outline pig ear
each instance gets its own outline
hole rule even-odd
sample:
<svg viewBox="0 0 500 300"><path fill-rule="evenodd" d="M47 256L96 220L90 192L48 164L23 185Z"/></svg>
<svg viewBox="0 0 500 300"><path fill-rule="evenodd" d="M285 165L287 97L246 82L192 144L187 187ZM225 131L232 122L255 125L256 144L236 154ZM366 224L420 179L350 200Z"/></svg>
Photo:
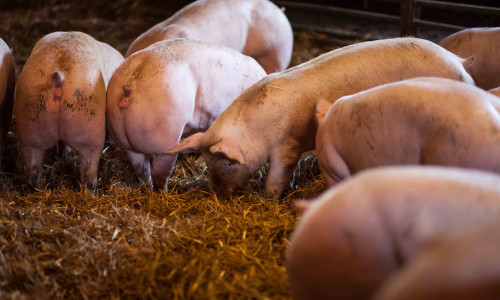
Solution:
<svg viewBox="0 0 500 300"><path fill-rule="evenodd" d="M164 152L164 154L172 154L180 152L183 153L200 152L203 147L203 138L205 133L201 132L199 132L188 137L183 140L176 146Z"/></svg>
<svg viewBox="0 0 500 300"><path fill-rule="evenodd" d="M466 70L467 69L468 69L474 64L475 60L475 56L471 56L462 60L462 64Z"/></svg>
<svg viewBox="0 0 500 300"><path fill-rule="evenodd" d="M302 213L304 213L309 207L312 201L308 200L300 199L302 200L296 200L294 204L295 205L295 209Z"/></svg>
<svg viewBox="0 0 500 300"><path fill-rule="evenodd" d="M322 96L321 95L316 105L316 109L315 113L317 124L318 125L319 125L328 111L332 104L332 103Z"/></svg>
<svg viewBox="0 0 500 300"><path fill-rule="evenodd" d="M232 140L226 138L219 142L213 145L209 148L209 152L213 154L221 154L232 160L237 161L239 164L244 165L246 164L246 160L244 158L240 147L237 142L231 141Z"/></svg>

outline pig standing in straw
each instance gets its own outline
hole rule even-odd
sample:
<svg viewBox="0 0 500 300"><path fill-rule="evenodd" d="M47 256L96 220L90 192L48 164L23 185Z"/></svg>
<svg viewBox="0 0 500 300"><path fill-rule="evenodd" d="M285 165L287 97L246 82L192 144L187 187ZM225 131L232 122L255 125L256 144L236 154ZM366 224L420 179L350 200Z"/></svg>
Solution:
<svg viewBox="0 0 500 300"><path fill-rule="evenodd" d="M306 204L300 203L306 210L296 225L291 237L291 242L287 255L287 266L293 298L297 300L304 299L368 299L388 278L415 258L425 244L444 234L455 231L463 231L477 224L492 222L497 222L500 214L500 176L491 173L455 168L412 166L414 167L400 167L378 168L365 171L323 193L318 199Z"/></svg>
<svg viewBox="0 0 500 300"><path fill-rule="evenodd" d="M464 60L432 42L415 38L396 38L356 44L332 51L286 71L269 75L249 88L228 107L206 132L193 135L183 141L177 146L167 151L167 153L185 152L202 152L208 167L211 188L222 198L231 195L235 188L248 182L250 177L257 175L260 169L269 161L270 167L266 180L266 193L271 196L280 196L285 186L290 179L303 152L314 149L316 130L314 114L317 101L321 95L332 101L344 96L386 83L419 76L440 76L473 84L473 80L463 67L472 63L474 57Z"/></svg>
<svg viewBox="0 0 500 300"><path fill-rule="evenodd" d="M153 182L154 188L168 190L168 180L178 155L155 155L176 145L182 137L186 137L198 132L206 130L212 123L243 91L266 75L261 66L252 58L227 47L200 41L185 39L176 39L158 42L128 57L122 65L117 69L110 82L108 92L107 112L110 135L119 146L126 150L133 167L144 181ZM149 164L152 155L152 165Z"/></svg>
<svg viewBox="0 0 500 300"><path fill-rule="evenodd" d="M293 34L291 26L283 11L270 1L266 0L198 0L188 5L166 20L156 25L137 38L130 46L127 52L126 57L156 42L167 39L180 38L196 39L226 46L256 59L268 73L285 70L290 62L293 45Z"/></svg>
<svg viewBox="0 0 500 300"><path fill-rule="evenodd" d="M329 186L333 185L355 173L367 168L390 165L415 164L429 164L481 169L500 173L500 99L481 89L465 83L443 78L415 78L383 85L338 99L333 105L324 99L319 101L317 111L319 126L316 139L316 147L319 166Z"/></svg>
<svg viewBox="0 0 500 300"><path fill-rule="evenodd" d="M45 36L36 44L19 77L16 89L15 112L19 147L24 159L26 175L34 186L41 187L42 164L45 151L61 141L77 152L81 162L81 184L94 192L97 185L97 167L105 141L106 125L105 115L106 103L106 86L112 74L124 59L120 53L110 46L100 42L85 33L77 32L55 32Z"/></svg>
<svg viewBox="0 0 500 300"><path fill-rule="evenodd" d="M0 38L0 170L2 165L3 148L6 142L8 132L10 128L12 116L12 112L14 103L15 77L15 67L13 58L10 50L6 43Z"/></svg>

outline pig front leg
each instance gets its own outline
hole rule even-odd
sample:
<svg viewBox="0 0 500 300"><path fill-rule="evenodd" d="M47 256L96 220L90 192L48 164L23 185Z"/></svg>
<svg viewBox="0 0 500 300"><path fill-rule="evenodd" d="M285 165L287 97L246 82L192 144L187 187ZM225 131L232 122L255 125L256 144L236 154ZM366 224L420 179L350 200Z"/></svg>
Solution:
<svg viewBox="0 0 500 300"><path fill-rule="evenodd" d="M132 151L126 151L129 158L131 162L132 166L135 171L143 181L149 184L153 183L152 182L151 175L151 168L150 164L149 155Z"/></svg>
<svg viewBox="0 0 500 300"><path fill-rule="evenodd" d="M45 149L33 148L35 147L22 146L20 145L19 147L23 157L25 166L24 167L26 176L29 182L33 187L40 188L41 186L42 165L45 151Z"/></svg>
<svg viewBox="0 0 500 300"><path fill-rule="evenodd" d="M294 151L281 151L276 155L271 156L270 161L270 168L266 180L266 184L265 191L267 196L274 197L279 197L282 193L285 187L290 180L294 172L302 152Z"/></svg>
<svg viewBox="0 0 500 300"><path fill-rule="evenodd" d="M162 189L166 192L168 192L168 179L172 172L177 158L177 154L172 155L153 155L151 173L153 184L153 189L158 190Z"/></svg>

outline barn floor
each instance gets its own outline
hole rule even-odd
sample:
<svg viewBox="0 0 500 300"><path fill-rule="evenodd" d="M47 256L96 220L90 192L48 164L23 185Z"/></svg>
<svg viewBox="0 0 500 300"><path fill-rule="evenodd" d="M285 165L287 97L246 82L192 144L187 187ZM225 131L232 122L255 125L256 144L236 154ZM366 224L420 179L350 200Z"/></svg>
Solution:
<svg viewBox="0 0 500 300"><path fill-rule="evenodd" d="M58 159L54 150L47 151L43 176L46 189L33 191L27 186L23 173L23 162L16 145L16 133L13 125L3 160L4 165L0 178L0 298L24 299L29 298L149 298L198 299L239 298L278 299L291 297L286 277L285 257L290 235L298 215L293 206L294 199L315 197L325 189L314 154L304 155L297 170L295 186L286 190L284 197L279 201L263 198L265 168L261 178L255 180L229 201L218 200L208 189L204 161L194 156L181 156L169 183L171 194L153 192L139 180L130 167L123 151L108 142L101 161L97 197L79 190L79 159L74 153ZM96 1L62 4L58 1L45 1L41 4L32 4L28 1L0 5L0 35L13 50L18 75L36 41L46 34L55 31L83 31L125 53L128 46L140 33L169 16L173 11L154 2L123 0L111 3ZM397 36L398 29L388 25L378 28L364 24L343 26L338 19L330 25L341 34L335 36L296 30L292 65L298 64L338 47L368 39ZM301 22L304 16L294 16Z"/></svg>

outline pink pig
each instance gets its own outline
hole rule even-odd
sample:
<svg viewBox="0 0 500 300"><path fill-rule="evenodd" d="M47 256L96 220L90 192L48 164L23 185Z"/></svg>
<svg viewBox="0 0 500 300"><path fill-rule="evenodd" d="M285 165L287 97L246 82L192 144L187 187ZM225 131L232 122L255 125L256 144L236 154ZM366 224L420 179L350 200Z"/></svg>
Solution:
<svg viewBox="0 0 500 300"><path fill-rule="evenodd" d="M270 1L266 0L198 0L186 6L166 20L156 25L138 37L129 47L126 56L141 50L158 41L175 38L185 38L201 40L227 46L256 59L268 73L285 70L290 63L293 45L293 32L290 24L283 11Z"/></svg>
<svg viewBox="0 0 500 300"><path fill-rule="evenodd" d="M79 32L56 32L47 35L37 42L19 77L16 89L15 112L19 147L24 159L26 173L31 183L37 187L41 186L42 163L45 151L61 141L79 153L81 164L81 184L91 190L95 190L97 183L97 167L105 141L106 125L105 117L106 101L106 86L113 72L124 59L120 53L107 44L97 41L89 35Z"/></svg>
<svg viewBox="0 0 500 300"><path fill-rule="evenodd" d="M500 225L497 221L492 223L474 225L469 228L438 237L427 245L405 266L386 281L372 299L377 300L487 300L500 299L500 262L498 258L500 251Z"/></svg>
<svg viewBox="0 0 500 300"><path fill-rule="evenodd" d="M7 136L11 123L14 101L15 79L15 67L13 58L10 50L7 44L0 38L0 168L1 170L2 162L3 148L5 144Z"/></svg>
<svg viewBox="0 0 500 300"><path fill-rule="evenodd" d="M332 101L344 96L386 83L419 76L439 76L467 82L473 85L473 81L462 65L468 66L474 58L464 60L432 42L415 38L395 38L391 39L360 43L341 48L322 55L307 62L282 72L269 75L249 88L228 107L205 133L198 133L187 138L166 153L185 152L202 152L208 167L211 188L222 198L231 195L236 187L246 184L251 176L255 176L266 163L270 162L270 168L266 180L266 193L271 196L280 196L285 186L290 179L303 152L314 149L317 124L315 123L314 112L318 100L321 95Z"/></svg>
<svg viewBox="0 0 500 300"><path fill-rule="evenodd" d="M498 50L500 47L500 27L494 27L492 28L471 28L460 31L449 36L442 40L439 44L443 47L461 57L475 56L476 60L469 70L478 87L488 90L500 86L500 54Z"/></svg>
<svg viewBox="0 0 500 300"><path fill-rule="evenodd" d="M296 225L291 237L291 242L287 254L287 267L293 299L368 299L390 276L413 260L427 243L445 234L456 231L463 231L477 224L497 221L500 214L500 176L491 173L466 169L423 166L377 168L364 171L325 192L312 202L300 204L307 208Z"/></svg>
<svg viewBox="0 0 500 300"><path fill-rule="evenodd" d="M168 190L167 183L178 155L156 155L176 145L181 137L186 137L194 133L206 130L231 102L239 96L243 91L266 75L262 67L252 58L227 47L200 41L185 39L174 39L155 43L149 47L132 55L117 69L110 82L108 90L107 112L110 135L119 146L126 150L134 168L143 180L150 182L152 177L154 187ZM154 157L150 166L150 155Z"/></svg>
<svg viewBox="0 0 500 300"><path fill-rule="evenodd" d="M333 185L355 173L367 168L390 165L415 164L429 164L482 169L500 173L500 99L477 87L457 81L443 78L416 78L387 84L358 93L340 98L332 105L324 99L318 105L318 118L319 126L316 139L316 147L319 166L329 186ZM325 113L324 120L320 121Z"/></svg>

